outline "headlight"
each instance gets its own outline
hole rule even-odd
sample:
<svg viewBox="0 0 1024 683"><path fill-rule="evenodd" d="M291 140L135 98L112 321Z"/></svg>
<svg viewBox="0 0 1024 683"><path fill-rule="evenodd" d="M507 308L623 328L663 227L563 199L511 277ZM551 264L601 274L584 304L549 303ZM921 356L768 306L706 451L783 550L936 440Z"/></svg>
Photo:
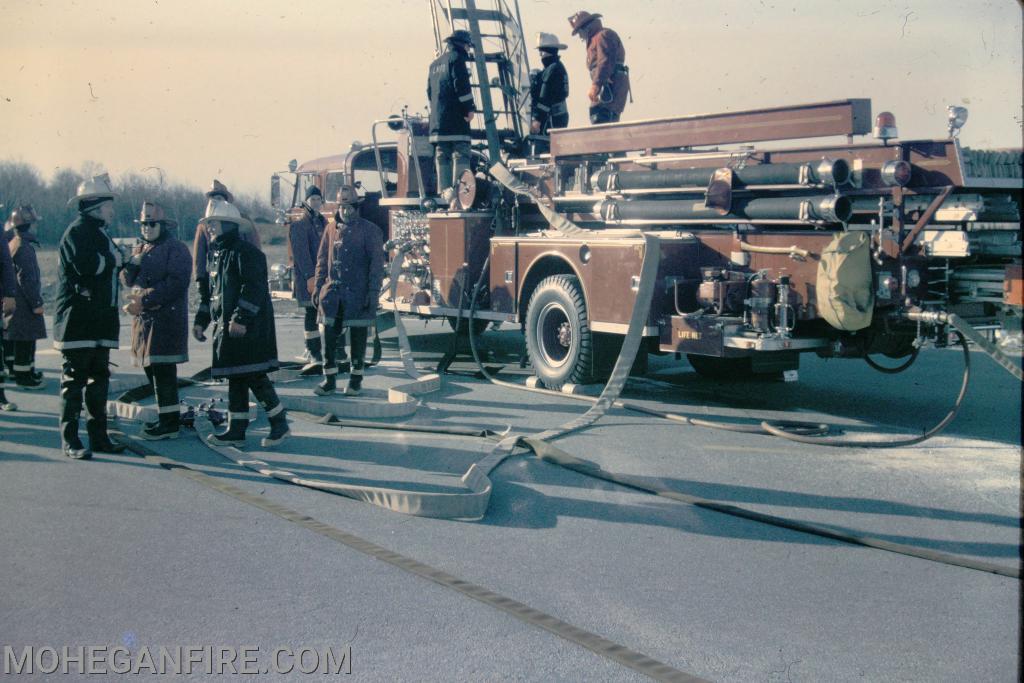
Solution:
<svg viewBox="0 0 1024 683"><path fill-rule="evenodd" d="M910 181L912 173L912 168L910 163L902 160L891 160L884 163L881 168L881 177L884 183L891 186L896 185L904 188Z"/></svg>

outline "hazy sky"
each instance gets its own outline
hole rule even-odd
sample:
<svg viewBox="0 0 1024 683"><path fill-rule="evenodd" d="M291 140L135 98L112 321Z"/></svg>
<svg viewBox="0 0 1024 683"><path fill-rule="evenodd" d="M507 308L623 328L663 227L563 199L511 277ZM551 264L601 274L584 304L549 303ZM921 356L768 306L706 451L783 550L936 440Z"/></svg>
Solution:
<svg viewBox="0 0 1024 683"><path fill-rule="evenodd" d="M49 174L58 167L97 161L115 174L158 166L173 180L205 186L214 175L241 191L267 193L269 175L293 158L301 160L346 150L354 139L368 141L371 122L409 105L411 111L425 111L425 70L434 53L428 0L277 0L140 0L102 1L0 0L0 158L24 159ZM874 111L894 110L903 138L944 136L946 104L968 105L971 114L961 138L966 145L994 147L1021 146L1021 4L1013 0L595 0L584 5L560 0L521 0L520 6L529 42L541 30L557 33L570 46L564 56L571 80L570 113L574 125L583 124L587 109L583 43L571 37L565 18L581 7L604 14L606 23L624 38L636 102L626 109L625 119L744 109L855 97L871 97Z"/></svg>

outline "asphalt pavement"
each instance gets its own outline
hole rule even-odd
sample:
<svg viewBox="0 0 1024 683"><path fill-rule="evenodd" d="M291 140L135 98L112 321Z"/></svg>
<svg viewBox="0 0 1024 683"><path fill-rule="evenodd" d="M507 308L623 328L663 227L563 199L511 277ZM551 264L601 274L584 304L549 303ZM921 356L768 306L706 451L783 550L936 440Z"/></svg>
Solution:
<svg viewBox="0 0 1024 683"><path fill-rule="evenodd" d="M0 414L0 646L122 645L129 650L197 645L314 648L350 646L352 675L359 680L646 680L645 673L461 592L371 556L294 520L308 518L490 591L695 677L719 681L1013 681L1018 676L1020 580L774 527L617 486L520 454L493 471L494 490L486 518L472 523L404 516L361 502L269 479L225 459L192 436L149 445L155 453L207 476L201 481L132 454L73 461L61 457L56 423L59 356L43 342L38 362L50 384L46 392L9 392L20 412ZM700 428L615 409L597 425L554 442L571 454L662 488L838 530L1019 569L1021 548L1021 385L981 353L972 353L972 379L961 413L942 434L919 445L894 449L813 447L763 435ZM963 368L959 350L928 350L902 375L881 375L860 361L827 361L804 355L799 381L717 382L698 377L684 360L653 356L646 376L631 379L623 397L654 408L746 425L766 418L829 422L851 438L912 437L941 419L954 400ZM486 439L336 427L293 421L294 436L275 453L256 445L268 426L262 416L251 428L248 453L311 478L424 490L456 490L459 476L494 446ZM562 424L588 408L577 400L512 391L487 383L463 354L409 422L533 433ZM503 379L522 382L530 371L518 368L519 332L506 326L482 339ZM435 366L450 338L441 323L409 323L418 364ZM381 390L403 379L393 332L387 332L382 364L369 372L366 385ZM283 307L277 321L282 361L301 351L301 320ZM295 514L290 519L215 488L218 481ZM142 377L124 348L113 355L116 377ZM193 344L184 376L209 365L209 346ZM225 392L214 386L182 390L189 402ZM277 385L280 392L307 395L316 380Z"/></svg>

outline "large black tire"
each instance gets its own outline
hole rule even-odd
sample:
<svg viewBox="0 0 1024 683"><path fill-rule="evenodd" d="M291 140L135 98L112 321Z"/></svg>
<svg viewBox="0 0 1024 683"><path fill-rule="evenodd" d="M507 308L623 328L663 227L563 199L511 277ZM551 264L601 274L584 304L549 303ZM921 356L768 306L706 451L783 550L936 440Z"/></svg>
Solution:
<svg viewBox="0 0 1024 683"><path fill-rule="evenodd" d="M740 380L753 378L754 374L750 357L730 358L725 358L693 354L687 354L687 358L690 364L698 374L709 379L728 380Z"/></svg>
<svg viewBox="0 0 1024 683"><path fill-rule="evenodd" d="M589 325L586 304L581 286L577 277L570 275L552 275L541 281L532 295L527 309L526 322L526 339L529 356L536 374L546 387L559 390L564 383L588 383L593 381L594 340Z"/></svg>

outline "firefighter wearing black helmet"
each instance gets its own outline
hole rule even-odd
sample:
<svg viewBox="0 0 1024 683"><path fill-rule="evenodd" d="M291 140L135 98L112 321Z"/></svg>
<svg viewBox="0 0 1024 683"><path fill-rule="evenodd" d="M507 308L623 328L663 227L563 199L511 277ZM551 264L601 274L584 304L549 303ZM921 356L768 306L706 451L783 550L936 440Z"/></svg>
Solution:
<svg viewBox="0 0 1024 683"><path fill-rule="evenodd" d="M444 195L445 191L453 188L462 172L470 168L471 141L470 124L476 111L467 66L471 38L468 31L458 30L446 39L447 49L430 65L427 92L430 105L429 140L434 145L438 193Z"/></svg>

